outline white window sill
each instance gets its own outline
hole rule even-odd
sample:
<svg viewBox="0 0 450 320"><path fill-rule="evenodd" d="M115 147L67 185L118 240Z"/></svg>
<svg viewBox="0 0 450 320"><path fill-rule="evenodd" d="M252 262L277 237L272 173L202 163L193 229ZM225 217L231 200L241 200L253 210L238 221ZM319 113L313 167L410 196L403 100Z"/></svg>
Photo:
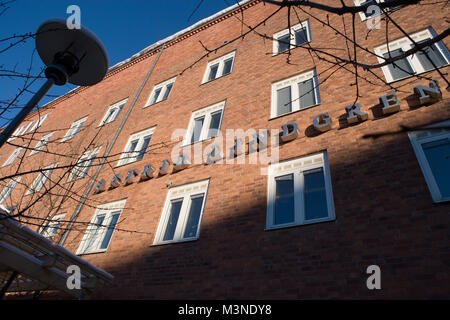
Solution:
<svg viewBox="0 0 450 320"><path fill-rule="evenodd" d="M280 225L272 226L266 226L264 230L264 231L268 231L280 229L296 227L307 225L324 222L334 221L337 220L333 217L331 218L329 217L325 217L327 218L322 218L318 219L310 220L301 224L296 223L292 223Z"/></svg>
<svg viewBox="0 0 450 320"><path fill-rule="evenodd" d="M166 241L155 243L149 246L151 247L164 245L180 243L191 242L196 241L200 238L198 237L194 238L192 238L176 240Z"/></svg>

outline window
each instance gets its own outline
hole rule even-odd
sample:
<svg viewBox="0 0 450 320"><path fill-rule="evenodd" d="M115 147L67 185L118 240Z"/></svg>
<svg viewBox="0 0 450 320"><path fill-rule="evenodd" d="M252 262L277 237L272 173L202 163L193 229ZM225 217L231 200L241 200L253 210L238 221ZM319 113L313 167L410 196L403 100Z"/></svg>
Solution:
<svg viewBox="0 0 450 320"><path fill-rule="evenodd" d="M77 133L81 130L81 128L86 120L87 120L87 117L84 118L79 120L73 123L71 127L67 132L65 136L62 140L62 142L69 140L75 137Z"/></svg>
<svg viewBox="0 0 450 320"><path fill-rule="evenodd" d="M167 99L173 87L176 77L173 78L168 80L155 86L145 106L149 106L156 103Z"/></svg>
<svg viewBox="0 0 450 320"><path fill-rule="evenodd" d="M84 178L88 173L93 163L96 158L98 153L101 148L102 147L99 147L94 149L86 151L81 157L71 172L69 176L68 182Z"/></svg>
<svg viewBox="0 0 450 320"><path fill-rule="evenodd" d="M267 229L271 229L312 223L333 220L335 219L331 182L326 151L318 154L308 156L274 164L269 167L269 173L267 215L266 225Z"/></svg>
<svg viewBox="0 0 450 320"><path fill-rule="evenodd" d="M137 161L142 160L145 154L151 140L153 134L156 128L155 126L151 128L131 135L129 139L125 149L121 156L121 158L119 161L118 166L123 165Z"/></svg>
<svg viewBox="0 0 450 320"><path fill-rule="evenodd" d="M26 134L31 126L32 126L35 121L32 121L27 124L22 125L22 126L15 130L15 131L8 140L8 142L9 142L22 135Z"/></svg>
<svg viewBox="0 0 450 320"><path fill-rule="evenodd" d="M287 79L285 79L272 84L272 99L271 118L276 117L320 104L320 99L317 76L314 69L310 71Z"/></svg>
<svg viewBox="0 0 450 320"><path fill-rule="evenodd" d="M21 152L23 148L24 147L19 147L14 150L14 151L10 156L5 162L3 165L4 166L10 165L19 155Z"/></svg>
<svg viewBox="0 0 450 320"><path fill-rule="evenodd" d="M279 54L296 47L302 45L311 41L311 34L308 20L303 22L291 27L290 29L285 29L273 35L274 40L273 43L273 55Z"/></svg>
<svg viewBox="0 0 450 320"><path fill-rule="evenodd" d="M198 182L172 188L169 191L160 221L155 239L154 244L159 244L192 240L198 239L200 231L200 227L202 219L207 192L209 184L209 180L205 180Z"/></svg>
<svg viewBox="0 0 450 320"><path fill-rule="evenodd" d="M48 221L46 225L41 230L41 234L45 237L49 239L51 239L55 236L58 231L59 227L60 229L61 222L64 218L65 214L60 214L52 217L50 221Z"/></svg>
<svg viewBox="0 0 450 320"><path fill-rule="evenodd" d="M116 120L127 101L127 99L125 99L111 106L110 107L102 120L100 124L100 126L102 126L108 123L112 122Z"/></svg>
<svg viewBox="0 0 450 320"><path fill-rule="evenodd" d="M186 145L214 137L218 135L220 131L223 113L225 105L225 101L223 101L218 103L199 110L193 112L189 126L187 132L184 145Z"/></svg>
<svg viewBox="0 0 450 320"><path fill-rule="evenodd" d="M408 134L420 166L434 202L450 201L450 121L446 121L435 125L429 126L429 130L423 130L412 132ZM438 128L445 126L447 128Z"/></svg>
<svg viewBox="0 0 450 320"><path fill-rule="evenodd" d="M48 143L51 137L54 133L55 132L50 132L52 133L48 134L41 138L41 140L37 143L35 147L30 154L30 156L35 154L42 150Z"/></svg>
<svg viewBox="0 0 450 320"><path fill-rule="evenodd" d="M79 248L76 254L83 254L97 252L102 252L106 251L113 235L114 230L119 220L120 215L125 205L126 200L122 200L102 205L98 207L90 224L87 229Z"/></svg>
<svg viewBox="0 0 450 320"><path fill-rule="evenodd" d="M382 67L387 82L391 82L409 77L415 74L418 74L435 69L432 64L425 54L420 51L398 60L391 64ZM378 61L381 63L390 57L395 57L401 55L405 52L413 47L413 43L406 37L405 37L389 43L389 53L388 50L388 45L384 45L377 47L374 51L378 56ZM447 49L441 41L439 41L424 49L427 53L429 57L438 68L449 64L450 60L450 55ZM434 31L430 28L411 35L410 36L413 40L419 44L434 37Z"/></svg>
<svg viewBox="0 0 450 320"><path fill-rule="evenodd" d="M235 51L232 52L212 61L208 63L207 67L202 83L205 83L209 81L213 80L231 73L233 68L235 55Z"/></svg>
<svg viewBox="0 0 450 320"><path fill-rule="evenodd" d="M54 169L57 165L57 163L55 163L43 169L43 171L39 173L38 177L35 180L28 191L27 190L26 195L32 194L40 191L48 180L49 180L52 173Z"/></svg>
<svg viewBox="0 0 450 320"><path fill-rule="evenodd" d="M4 203L9 197L12 192L16 186L20 181L21 180L21 176L20 176L12 179L11 180L8 184L2 191L0 194L0 204Z"/></svg>

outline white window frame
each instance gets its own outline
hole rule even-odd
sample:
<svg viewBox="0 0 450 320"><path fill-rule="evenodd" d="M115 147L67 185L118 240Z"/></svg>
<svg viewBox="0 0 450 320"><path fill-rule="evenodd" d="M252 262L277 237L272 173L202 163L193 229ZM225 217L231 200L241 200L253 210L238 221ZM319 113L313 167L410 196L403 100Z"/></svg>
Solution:
<svg viewBox="0 0 450 320"><path fill-rule="evenodd" d="M319 86L318 78L315 69L299 74L289 78L278 81L272 84L271 105L271 118L281 117L282 116L287 115L300 110L303 110L320 105L321 101L320 97ZM304 108L300 108L300 97L298 85L301 82L308 81L306 80L313 79L316 104ZM277 90L290 86L291 88L292 111L281 115L277 115Z"/></svg>
<svg viewBox="0 0 450 320"><path fill-rule="evenodd" d="M0 204L4 203L10 196L19 182L21 181L22 177L23 176L19 176L19 177L12 178L8 183L3 189L0 194Z"/></svg>
<svg viewBox="0 0 450 320"><path fill-rule="evenodd" d="M98 154L101 148L101 146L87 151L80 157L80 158L77 163L74 167L69 175L68 179L68 183L69 182L77 180L82 179L86 176L89 171L92 164L89 164L91 162L92 157L97 157ZM88 164L90 165L86 166Z"/></svg>
<svg viewBox="0 0 450 320"><path fill-rule="evenodd" d="M34 181L31 186L27 191L25 195L28 195L40 192L44 186L47 181L49 180L54 169L55 168L57 167L58 163L54 163L46 167L42 170Z"/></svg>
<svg viewBox="0 0 450 320"><path fill-rule="evenodd" d="M30 132L35 130L42 126L42 125L46 119L47 119L50 114L51 113L48 113L46 114L41 117L39 117L29 131L30 131Z"/></svg>
<svg viewBox="0 0 450 320"><path fill-rule="evenodd" d="M202 82L202 84L208 82L215 80L223 76L224 66L224 62L230 58L233 58L232 63L230 71L228 74L230 74L233 72L235 61L236 51L234 51L227 54L209 62L207 65ZM210 71L210 67L218 63L219 64L215 79L207 80L209 79Z"/></svg>
<svg viewBox="0 0 450 320"><path fill-rule="evenodd" d="M450 129L432 129L435 127L446 126L450 126L450 120L442 122L427 126L423 128L428 128L431 130L420 130L409 132L408 135L417 159L423 174L434 203L450 201L450 197L443 197L437 184L433 174L427 158L422 148L422 144L439 140L447 138L450 140Z"/></svg>
<svg viewBox="0 0 450 320"><path fill-rule="evenodd" d="M209 179L176 187L170 189L167 195L165 203L159 223L153 245L158 245L170 243L184 242L196 240L200 237L201 226L204 215L204 209L206 204L209 185ZM192 196L200 195L203 194L203 201L197 229L196 236L188 238L183 238L183 233L184 233L188 217ZM171 202L178 199L183 199L182 205L180 211L174 236L172 240L162 240L165 232L168 219L170 215Z"/></svg>
<svg viewBox="0 0 450 320"><path fill-rule="evenodd" d="M61 141L62 142L67 141L75 137L76 135L81 129L88 117L85 117L81 119L74 122L69 129L64 137Z"/></svg>
<svg viewBox="0 0 450 320"><path fill-rule="evenodd" d="M100 126L102 126L112 122L116 120L119 114L124 107L128 99L129 98L126 98L110 106L108 109L99 125ZM109 117L107 116L111 113L109 112L113 109L115 109L111 116ZM122 108L119 107L123 104Z"/></svg>
<svg viewBox="0 0 450 320"><path fill-rule="evenodd" d="M309 20L306 20L302 22L293 26L292 25L290 29L288 28L287 28L274 34L273 37L273 56L278 55L284 53L278 53L279 45L279 38L288 34L290 34L290 48L291 50L295 48L296 48L295 30L296 31L303 28L307 29L306 30L307 36L307 43L311 42L311 32L310 27Z"/></svg>
<svg viewBox="0 0 450 320"><path fill-rule="evenodd" d="M59 229L61 224L61 220L63 220L65 216L65 214L57 214L59 215L54 215L41 229L40 233L46 238L51 239L56 235Z"/></svg>
<svg viewBox="0 0 450 320"><path fill-rule="evenodd" d="M17 157L18 157L23 149L23 147L17 147L13 152L4 163L2 166L4 167L9 165L13 163Z"/></svg>
<svg viewBox="0 0 450 320"><path fill-rule="evenodd" d="M197 110L192 113L188 128L186 134L183 145L184 146L207 140L216 137L220 135L224 115L225 103L226 105L226 100L219 102L204 108ZM211 115L220 110L222 112L220 121L217 135L208 138L209 129L211 122ZM194 119L204 116L204 120L199 140L191 144L191 139L194 128L195 123Z"/></svg>
<svg viewBox="0 0 450 320"><path fill-rule="evenodd" d="M335 214L331 180L327 155L326 151L319 153L273 164L269 166L267 207L266 224L267 230L308 224L327 221L335 220ZM304 191L304 176L302 172L319 168L323 168L327 201L328 216L323 218L305 220L304 199L303 193ZM274 225L276 185L275 178L291 174L294 174L294 189L295 221L289 223Z"/></svg>
<svg viewBox="0 0 450 320"><path fill-rule="evenodd" d="M165 94L169 85L172 84L172 86L171 90L169 94L173 91L174 83L176 79L176 77L174 77L170 79L156 85L154 87L144 107L145 108L162 101ZM155 94L155 92L159 89L161 89L161 92L160 92L158 97L154 103L151 103ZM168 99L168 97L165 99L164 100Z"/></svg>
<svg viewBox="0 0 450 320"><path fill-rule="evenodd" d="M153 138L154 133L156 129L156 126L155 126L148 129L132 134L128 140L123 152L122 151L121 157L118 162L117 166L120 166L124 165L138 161L137 157L139 154L144 142L144 138L149 135L153 136L152 137L147 148L148 149ZM135 149L132 154L127 151L130 147L131 146L131 142L135 140L138 140L138 142Z"/></svg>
<svg viewBox="0 0 450 320"><path fill-rule="evenodd" d="M31 150L30 156L35 155L33 154L39 153L42 149L48 145L50 139L55 132L52 132L42 137L38 142L32 151Z"/></svg>
<svg viewBox="0 0 450 320"><path fill-rule="evenodd" d="M113 214L119 212L119 218L122 213L126 203L126 199L122 200L116 201L98 206L94 214L77 251L77 254L85 254L103 252L107 251L107 250L112 241L116 227L115 227L108 244L107 248L101 249L100 250L100 246L106 234L110 222ZM98 215L105 215L102 225L101 229L95 234L92 244L93 247L90 251L87 247L91 238L94 237L91 233L96 227L95 225Z"/></svg>
<svg viewBox="0 0 450 320"><path fill-rule="evenodd" d="M404 37L399 39L392 41L387 44L384 44L375 48L374 52L377 56L378 62L382 64L385 60L382 58L383 54L388 53L388 44L390 53L391 52L397 49L401 49L405 52L413 47L413 43L406 37ZM415 73L399 79L393 79L393 78L389 70L388 66L384 66L381 68L388 83L401 80L406 79L415 75L434 70L435 69L426 71L420 62L415 53L406 57L407 60ZM426 29L410 35L410 36L416 43L423 40L435 38L435 33L431 27ZM439 51L447 62L446 67L450 62L450 53L446 47L441 41L435 43Z"/></svg>

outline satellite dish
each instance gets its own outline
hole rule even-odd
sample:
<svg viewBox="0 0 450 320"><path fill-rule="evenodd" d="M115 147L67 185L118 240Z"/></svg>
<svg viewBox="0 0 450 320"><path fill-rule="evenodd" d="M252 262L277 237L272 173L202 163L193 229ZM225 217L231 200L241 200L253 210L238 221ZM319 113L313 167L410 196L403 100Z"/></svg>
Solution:
<svg viewBox="0 0 450 320"><path fill-rule="evenodd" d="M60 70L65 76L54 82L60 85L68 82L75 85L84 86L94 85L103 79L108 69L109 61L107 52L100 40L89 30L82 26L78 29L68 29L65 19L50 19L43 23L38 29L36 36L36 48L41 59L47 66L46 75L48 75L47 70L53 77L55 72L60 77Z"/></svg>

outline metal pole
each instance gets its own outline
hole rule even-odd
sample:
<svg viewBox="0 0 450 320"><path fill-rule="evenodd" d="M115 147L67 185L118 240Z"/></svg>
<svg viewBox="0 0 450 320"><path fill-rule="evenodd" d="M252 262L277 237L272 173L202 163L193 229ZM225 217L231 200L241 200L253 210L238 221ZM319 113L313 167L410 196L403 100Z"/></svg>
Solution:
<svg viewBox="0 0 450 320"><path fill-rule="evenodd" d="M22 122L24 119L32 110L37 104L45 95L53 85L56 81L52 78L48 78L39 90L19 113L12 121L3 131L0 135L0 149L3 145L9 138L16 129Z"/></svg>

